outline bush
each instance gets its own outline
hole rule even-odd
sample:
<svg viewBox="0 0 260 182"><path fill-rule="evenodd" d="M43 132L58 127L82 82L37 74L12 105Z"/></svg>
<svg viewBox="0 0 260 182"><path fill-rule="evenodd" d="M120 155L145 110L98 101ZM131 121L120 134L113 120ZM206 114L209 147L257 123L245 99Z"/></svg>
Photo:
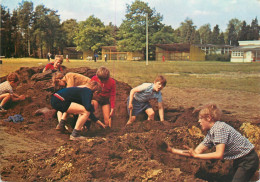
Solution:
<svg viewBox="0 0 260 182"><path fill-rule="evenodd" d="M226 55L218 54L209 54L207 55L206 56L206 60L209 61L218 61L229 62L231 57L230 55L224 54Z"/></svg>

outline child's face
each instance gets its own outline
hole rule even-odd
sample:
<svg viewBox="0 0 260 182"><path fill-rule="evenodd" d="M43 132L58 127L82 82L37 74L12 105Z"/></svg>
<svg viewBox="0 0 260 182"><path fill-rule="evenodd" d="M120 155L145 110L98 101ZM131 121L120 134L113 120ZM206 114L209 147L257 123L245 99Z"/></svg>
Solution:
<svg viewBox="0 0 260 182"><path fill-rule="evenodd" d="M16 82L12 81L11 80L10 84L13 88L17 87L19 85L19 81Z"/></svg>
<svg viewBox="0 0 260 182"><path fill-rule="evenodd" d="M160 83L162 82L154 82L154 86L153 89L157 92L158 92L164 88L162 84Z"/></svg>
<svg viewBox="0 0 260 182"><path fill-rule="evenodd" d="M62 61L60 59L56 59L54 63L54 67L56 68L62 64Z"/></svg>
<svg viewBox="0 0 260 182"><path fill-rule="evenodd" d="M199 116L199 118L198 122L200 123L201 127L202 130L207 131L211 128L210 118L206 116L202 117L204 116Z"/></svg>

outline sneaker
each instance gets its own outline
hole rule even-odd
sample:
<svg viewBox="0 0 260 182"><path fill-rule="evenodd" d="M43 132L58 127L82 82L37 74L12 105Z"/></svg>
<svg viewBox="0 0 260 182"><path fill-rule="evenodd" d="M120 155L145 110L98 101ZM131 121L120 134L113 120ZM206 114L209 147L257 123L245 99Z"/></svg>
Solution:
<svg viewBox="0 0 260 182"><path fill-rule="evenodd" d="M70 135L70 140L75 141L79 141L82 140L80 141L85 140L87 139L87 137L81 136L74 136Z"/></svg>
<svg viewBox="0 0 260 182"><path fill-rule="evenodd" d="M67 130L66 129L65 126L61 126L59 123L56 127L56 130L63 132Z"/></svg>
<svg viewBox="0 0 260 182"><path fill-rule="evenodd" d="M8 111L6 110L5 110L1 105L0 108L0 112L3 113Z"/></svg>

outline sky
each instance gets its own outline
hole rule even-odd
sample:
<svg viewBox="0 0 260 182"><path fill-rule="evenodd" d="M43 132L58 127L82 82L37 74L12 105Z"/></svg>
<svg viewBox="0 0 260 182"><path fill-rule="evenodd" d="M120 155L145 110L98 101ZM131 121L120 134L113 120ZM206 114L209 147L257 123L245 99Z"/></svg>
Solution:
<svg viewBox="0 0 260 182"><path fill-rule="evenodd" d="M160 13L163 17L163 24L172 26L172 28L176 29L188 18L192 20L197 29L201 26L209 23L212 30L218 24L221 31L225 32L230 19L236 18L241 21L245 20L247 24L251 24L252 20L257 17L259 25L260 23L260 0L141 0L146 3L151 9L155 9L156 13ZM79 21L85 21L89 16L93 15L101 20L106 26L111 22L113 24L119 26L125 18L127 4L131 5L135 0L30 0L33 4L34 8L38 5L43 5L46 7L56 11L62 21L73 18ZM18 9L19 5L23 0L0 0L1 4L12 13L13 9Z"/></svg>

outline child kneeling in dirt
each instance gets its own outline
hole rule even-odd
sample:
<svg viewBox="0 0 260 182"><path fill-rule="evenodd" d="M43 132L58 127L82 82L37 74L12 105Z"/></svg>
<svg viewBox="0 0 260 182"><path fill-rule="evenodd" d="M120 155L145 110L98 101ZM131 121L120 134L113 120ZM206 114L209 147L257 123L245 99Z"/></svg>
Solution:
<svg viewBox="0 0 260 182"><path fill-rule="evenodd" d="M92 81L96 81L100 83L102 87L102 91L98 94L95 94L93 98L93 102L95 109L96 110L97 110L99 105L103 106L102 107L103 114L104 120L105 125L111 127L111 117L113 116L114 112L115 104L116 88L116 84L115 80L110 77L110 71L106 68L102 66L103 67L98 68L96 75L91 78Z"/></svg>
<svg viewBox="0 0 260 182"><path fill-rule="evenodd" d="M259 164L259 159L257 154L254 148L254 145L250 143L250 141L233 128L224 122L219 121L221 114L220 109L214 104L210 104L203 107L199 113L199 122L201 126L202 130L207 131L207 134L203 141L197 146L195 150L186 146L184 147L189 150L182 150L166 146L168 152L181 155L188 156L200 159L221 159L233 160L233 172L234 170L233 182L245 182L250 181L250 179L254 174L258 168ZM214 146L216 147L216 151L209 153L203 153L203 152Z"/></svg>
<svg viewBox="0 0 260 182"><path fill-rule="evenodd" d="M135 121L136 117L140 112L145 111L148 116L148 120L154 120L154 116L155 114L149 102L149 100L153 99L157 99L158 101L158 105L159 111L160 121L164 121L164 114L162 98L161 90L165 87L167 82L165 78L162 76L157 76L153 83L144 83L134 88L130 91L130 96L128 97L127 104L128 114L129 112L130 116L129 120L126 125L130 125L131 124Z"/></svg>
<svg viewBox="0 0 260 182"><path fill-rule="evenodd" d="M0 108L0 112L6 112L5 108L4 110L4 105L9 101L16 102L14 101L18 101L25 100L26 97L23 95L18 95L13 92L13 88L17 87L19 83L19 76L15 73L10 73L7 78L7 81L4 82L0 84L0 101L1 99Z"/></svg>
<svg viewBox="0 0 260 182"><path fill-rule="evenodd" d="M101 127L105 128L105 125L95 117L94 113L93 115L94 110L93 106L91 104L93 93L101 91L101 87L98 83L93 81L87 84L86 83L86 87L75 87L65 88L60 90L51 96L51 103L52 107L58 111L64 112L63 113L60 123L59 122L59 127L64 129L65 131L65 121L67 114L67 113L72 114L79 114L75 127L72 132L70 136L70 140L82 140L86 139L86 138L80 135L81 129L89 118L93 121L100 125Z"/></svg>

